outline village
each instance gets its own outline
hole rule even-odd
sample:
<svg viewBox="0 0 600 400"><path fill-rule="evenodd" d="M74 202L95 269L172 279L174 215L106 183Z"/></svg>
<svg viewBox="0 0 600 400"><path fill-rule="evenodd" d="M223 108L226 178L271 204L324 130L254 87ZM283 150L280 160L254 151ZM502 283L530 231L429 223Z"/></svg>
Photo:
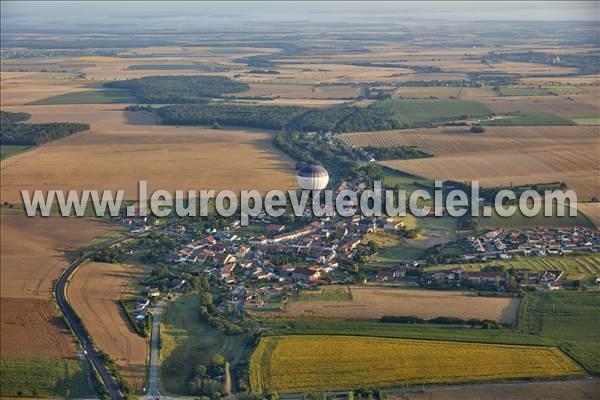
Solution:
<svg viewBox="0 0 600 400"><path fill-rule="evenodd" d="M365 235L381 231L404 236L408 230L402 221L386 217L366 217L359 215L343 218L339 216L312 220L307 216L302 219L308 223L287 225L280 219L274 219L263 213L250 220L253 236L237 220L220 229L213 228L201 233L187 231L184 225L176 224L155 226L146 218L123 218L120 222L130 226L134 233L157 231L178 236L184 243L163 257L168 265L192 267L211 277L229 290L240 310L279 310L290 298L294 298L301 290L317 290L321 285L342 284L401 284L432 289L467 289L509 293L517 287L541 286L553 290L562 289L560 271L532 271L525 268L508 271L494 266L493 260L508 260L518 257L568 256L578 254L600 251L600 232L596 229L581 227L516 230L490 229L462 239L458 243L462 251L457 260L462 263L485 262L491 264L480 271L466 271L463 267L450 265L446 268L426 272L427 261L423 260L406 260L393 267L358 274L354 267L356 261L372 255L378 250L365 240ZM150 287L147 299L141 299L134 318L143 320L148 299L158 299L161 295L158 288ZM169 293L183 291L186 281L176 277L170 281L168 287Z"/></svg>

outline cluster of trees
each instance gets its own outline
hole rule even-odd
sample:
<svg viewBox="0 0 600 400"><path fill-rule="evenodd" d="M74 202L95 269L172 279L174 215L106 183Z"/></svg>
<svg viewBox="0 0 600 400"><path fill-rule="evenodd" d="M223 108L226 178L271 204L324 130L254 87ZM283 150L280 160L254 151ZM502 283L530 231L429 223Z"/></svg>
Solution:
<svg viewBox="0 0 600 400"><path fill-rule="evenodd" d="M237 93L250 89L248 84L232 80L226 77L218 76L152 76L135 79L105 83L106 87L125 89L130 89L140 101L148 103L206 103L206 98L219 97L224 94Z"/></svg>
<svg viewBox="0 0 600 400"><path fill-rule="evenodd" d="M0 144L5 145L26 145L35 146L79 132L87 130L91 127L87 124L62 122L58 123L44 123L34 124L18 122L29 119L29 114L25 113L18 113L2 112L0 134Z"/></svg>
<svg viewBox="0 0 600 400"><path fill-rule="evenodd" d="M95 252L92 256L92 259L97 262L110 263L120 263L122 260L122 254L114 248L108 247Z"/></svg>
<svg viewBox="0 0 600 400"><path fill-rule="evenodd" d="M206 395L219 398L215 395L228 394L231 392L231 378L228 364L224 357L218 353L214 353L211 358L208 364L201 363L196 366L194 376L188 383L187 388L189 394L196 395Z"/></svg>
<svg viewBox="0 0 600 400"><path fill-rule="evenodd" d="M360 108L352 106L341 106L337 107L309 110L293 120L288 128L291 131L301 131L306 132L310 131L329 132L338 132L340 131L338 127L339 123L360 110Z"/></svg>
<svg viewBox="0 0 600 400"><path fill-rule="evenodd" d="M299 133L280 133L274 140L274 145L297 161L297 168L310 164L317 164L324 165L330 174L336 179L346 179L348 180L357 179L369 184L374 180L382 180L384 173L382 167L375 163L363 164L358 161L350 148L339 141L330 142L328 138L321 135L311 136Z"/></svg>
<svg viewBox="0 0 600 400"><path fill-rule="evenodd" d="M162 107L158 110L158 114L161 118L164 124L175 125L212 125L217 124L221 125L238 126L279 130L285 128L293 118L305 112L306 108L291 106L264 106L221 104L212 104L203 106L185 105L174 105Z"/></svg>
<svg viewBox="0 0 600 400"><path fill-rule="evenodd" d="M415 147L403 147L367 147L364 149L378 160L401 159L410 159L430 157L432 156L420 150Z"/></svg>
<svg viewBox="0 0 600 400"><path fill-rule="evenodd" d="M269 106L222 104L194 105L173 105L160 108L158 112L165 124L190 125L211 125L215 124L284 130L288 132L332 132L337 133L363 131L375 131L436 126L442 123L471 116L488 115L489 111L477 103L469 102L427 100L405 101L389 100L377 102L366 108L351 106L341 106L319 109L297 106Z"/></svg>
<svg viewBox="0 0 600 400"><path fill-rule="evenodd" d="M0 111L0 124L5 125L3 124L8 124L26 121L27 120L32 116L28 113L22 112L14 112Z"/></svg>
<svg viewBox="0 0 600 400"><path fill-rule="evenodd" d="M199 291L201 306L199 312L199 317L202 321L206 321L208 323L214 328L227 335L236 335L244 333L244 329L228 320L220 313L217 307L213 302L213 298L210 292L206 290L201 290Z"/></svg>
<svg viewBox="0 0 600 400"><path fill-rule="evenodd" d="M431 324L454 325L467 325L473 328L490 329L499 329L504 326L504 325L493 320L484 319L484 320L474 318L472 319L466 320L456 317L445 317L441 316L430 319L424 319L414 316L383 316L379 321L386 323L418 324ZM506 327L510 327L509 323Z"/></svg>

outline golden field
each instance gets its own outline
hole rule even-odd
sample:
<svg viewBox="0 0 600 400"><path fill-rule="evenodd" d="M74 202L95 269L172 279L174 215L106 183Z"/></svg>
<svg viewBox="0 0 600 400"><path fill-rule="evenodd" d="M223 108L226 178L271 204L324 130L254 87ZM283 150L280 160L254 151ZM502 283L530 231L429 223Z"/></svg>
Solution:
<svg viewBox="0 0 600 400"><path fill-rule="evenodd" d="M519 298L495 297L480 297L466 296L463 292L420 290L411 290L380 287L369 287L353 286L349 288L352 299L345 301L291 301L287 303L285 311L276 316L295 318L299 317L314 318L363 319L378 319L384 316L401 316L412 315L427 319L443 316L462 318L466 320L471 318L488 319L506 323L515 323L520 302Z"/></svg>
<svg viewBox="0 0 600 400"><path fill-rule="evenodd" d="M414 146L435 157L407 160L389 160L380 162L386 166L407 173L432 179L463 181L479 180L481 185L486 187L495 186L520 185L561 181L566 182L569 188L576 191L579 201L589 200L600 192L600 182L597 177L600 166L600 132L597 126L497 126L485 128L484 134L474 134L464 128L434 128L342 134L341 139L348 144L360 147L372 146L377 147Z"/></svg>
<svg viewBox="0 0 600 400"><path fill-rule="evenodd" d="M7 201L13 203L21 201L20 190L60 188L81 190L86 189L122 189L126 191L125 200L138 197L138 180L147 180L149 190L164 189L172 192L177 189L190 190L255 189L264 192L273 189L287 189L295 185L292 161L272 146L272 133L247 130L219 130L196 127L183 127L155 125L151 118L144 120L139 113L124 112L110 105L69 105L12 107L10 111L23 111L32 113L31 122L68 121L90 123L91 129L44 145L4 160L0 164L3 184L1 190L2 202Z"/></svg>
<svg viewBox="0 0 600 400"><path fill-rule="evenodd" d="M267 390L279 393L291 393L347 390L366 387L395 387L411 384L458 383L482 381L492 381L584 375L585 371L558 349L547 347L497 345L347 336L279 336L262 338L251 359L250 368L251 389L255 392Z"/></svg>
<svg viewBox="0 0 600 400"><path fill-rule="evenodd" d="M67 290L67 295L74 310L83 322L96 345L104 351L115 361L124 377L136 390L140 390L144 385L145 368L148 350L145 338L136 332L119 302L126 299L140 294L135 290L135 284L144 277L143 272L139 267L123 264L115 264L91 262L81 266L70 280Z"/></svg>

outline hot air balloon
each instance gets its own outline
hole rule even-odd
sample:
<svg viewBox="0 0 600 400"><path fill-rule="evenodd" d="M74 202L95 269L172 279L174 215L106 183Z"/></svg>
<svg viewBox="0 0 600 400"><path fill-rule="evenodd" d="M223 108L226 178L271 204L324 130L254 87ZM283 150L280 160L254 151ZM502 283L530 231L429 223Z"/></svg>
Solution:
<svg viewBox="0 0 600 400"><path fill-rule="evenodd" d="M320 190L325 189L328 183L329 179L329 175L326 169L320 166L316 165L309 165L300 169L297 175L297 181L300 187L305 190Z"/></svg>

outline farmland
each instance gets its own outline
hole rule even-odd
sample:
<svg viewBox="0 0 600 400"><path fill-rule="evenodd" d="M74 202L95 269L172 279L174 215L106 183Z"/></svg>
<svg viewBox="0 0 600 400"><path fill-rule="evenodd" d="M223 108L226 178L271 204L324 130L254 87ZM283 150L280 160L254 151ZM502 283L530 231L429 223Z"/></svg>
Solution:
<svg viewBox="0 0 600 400"><path fill-rule="evenodd" d="M40 382L30 386L41 394L56 395L65 394L64 389L73 386L72 393L83 393L75 390L80 386L81 378L77 373L82 367L81 361L76 358L76 344L52 299L53 282L68 263L67 254L81 247L94 238L111 232L114 228L108 225L85 219L73 219L54 216L46 218L29 218L20 212L3 207L1 213L2 230L1 274L0 328L2 332L0 348L3 361L13 366L6 379L17 379L14 387L23 388L24 382ZM64 372L54 383L49 382L57 376L57 371ZM59 371L57 365L63 366Z"/></svg>
<svg viewBox="0 0 600 400"><path fill-rule="evenodd" d="M3 356L0 360L0 396L5 397L38 397L51 398L56 396L84 398L93 396L94 393L88 384L88 379L81 363L77 360L63 360L52 358L19 358Z"/></svg>
<svg viewBox="0 0 600 400"><path fill-rule="evenodd" d="M351 300L331 302L314 300L302 301L290 301L281 317L294 318L298 317L319 318L377 319L383 316L399 316L412 315L427 319L443 316L456 317L466 319L474 318L494 320L509 323L515 323L520 300L513 298L499 298L471 297L459 292L441 292L421 290L410 290L373 287L362 287L354 286L349 289L352 296Z"/></svg>
<svg viewBox="0 0 600 400"><path fill-rule="evenodd" d="M291 160L275 150L271 143L271 133L246 130L224 130L154 125L152 118L139 121L140 116L117 111L102 105L84 106L36 106L31 122L65 119L89 123L92 127L89 131L54 142L2 161L2 201L20 202L20 189L47 189L61 186L65 175L76 169L78 173L70 178L69 187L75 189L122 189L126 191L125 199L137 197L138 180L148 180L149 190L164 189L173 191L177 189L236 190L253 188L262 192L276 188L285 189L294 185ZM237 157L230 157L231 146L235 146ZM168 170L159 166L169 165ZM43 170L38 165L46 165Z"/></svg>
<svg viewBox="0 0 600 400"><path fill-rule="evenodd" d="M20 153L26 151L31 148L31 146L19 145L4 145L0 146L0 160L2 160L9 157Z"/></svg>
<svg viewBox="0 0 600 400"><path fill-rule="evenodd" d="M133 285L142 278L142 271L138 268L121 264L92 263L82 265L71 279L67 292L68 296L73 308L86 327L96 345L110 356L118 366L123 375L134 389L139 390L144 386L144 378L146 366L147 352L146 340L135 331L119 302L139 294Z"/></svg>
<svg viewBox="0 0 600 400"><path fill-rule="evenodd" d="M575 380L548 382L531 382L525 385L519 382L515 383L482 384L476 385L455 385L439 386L426 388L422 391L407 391L397 395L389 394L389 399L418 400L453 400L459 398L469 400L476 400L484 398L488 400L525 400L546 398L550 392L554 398L563 399L588 399L600 391L600 384L598 380L581 379Z"/></svg>
<svg viewBox="0 0 600 400"><path fill-rule="evenodd" d="M262 338L251 360L251 386L254 391L270 390L282 393L313 392L332 390L346 390L358 387L389 387L422 383L453 383L568 376L581 375L585 373L581 368L556 348L458 343L381 338L332 336L285 336ZM358 363L362 368L355 368Z"/></svg>
<svg viewBox="0 0 600 400"><path fill-rule="evenodd" d="M103 90L97 90L81 91L54 96L32 102L28 104L35 105L50 105L73 104L100 104L123 103L131 103L136 101L129 90L123 89L105 89Z"/></svg>
<svg viewBox="0 0 600 400"><path fill-rule="evenodd" d="M598 290L584 293L572 292L551 293L547 292L530 294L525 297L520 313L518 330L524 333L535 334L552 340L583 366L592 374L596 375L600 374L600 298Z"/></svg>
<svg viewBox="0 0 600 400"><path fill-rule="evenodd" d="M502 87L497 90L501 96L542 96L551 94L549 90L541 87L521 86L505 86L507 87Z"/></svg>
<svg viewBox="0 0 600 400"><path fill-rule="evenodd" d="M411 174L433 179L464 181L479 180L482 186L494 186L528 184L562 181L577 192L579 201L589 199L600 192L600 187L596 178L599 162L597 148L600 144L600 139L596 127L590 126L543 127L537 126L502 127L485 127L485 134L475 134L462 127L397 130L381 132L350 133L341 135L342 140L348 144L363 147L373 146L377 147L414 146L435 157L410 160L396 160L382 161L383 165Z"/></svg>
<svg viewBox="0 0 600 400"><path fill-rule="evenodd" d="M555 271L564 271L568 274L564 277L568 280L570 275L578 276L583 276L588 280L600 274L600 255L596 254L589 255L584 255L564 257L521 257L510 260L494 260L491 264L483 263L475 263L461 264L459 265L467 271L478 271L486 266L491 265L503 266L507 269L511 268L526 269L538 272L550 270ZM448 268L448 266L437 266L428 268L427 270L438 270Z"/></svg>

